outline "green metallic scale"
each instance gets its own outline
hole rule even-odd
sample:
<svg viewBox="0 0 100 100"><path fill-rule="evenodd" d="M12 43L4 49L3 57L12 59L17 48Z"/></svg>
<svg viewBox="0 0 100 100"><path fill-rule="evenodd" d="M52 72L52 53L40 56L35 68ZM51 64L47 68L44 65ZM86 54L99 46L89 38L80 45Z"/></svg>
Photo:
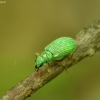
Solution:
<svg viewBox="0 0 100 100"><path fill-rule="evenodd" d="M77 46L76 43L72 38L68 37L63 37L59 38L55 40L45 47L45 51L39 56L37 58L35 64L35 68L39 68L44 64L49 62L53 60L61 60L61 59L75 50Z"/></svg>

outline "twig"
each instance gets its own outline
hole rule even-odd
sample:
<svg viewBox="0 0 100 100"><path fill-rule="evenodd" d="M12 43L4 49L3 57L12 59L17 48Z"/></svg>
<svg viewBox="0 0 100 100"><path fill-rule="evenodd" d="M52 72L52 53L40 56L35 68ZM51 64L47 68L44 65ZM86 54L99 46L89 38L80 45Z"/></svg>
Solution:
<svg viewBox="0 0 100 100"><path fill-rule="evenodd" d="M57 61L54 61L50 62L50 73L48 70L48 66L46 64L41 67L38 72L34 72L29 76L21 82L18 83L15 87L11 88L12 89L8 91L0 100L23 100L29 97L33 94L39 89L49 82L49 81L53 79L65 70L65 69L70 67L77 63L86 57L94 55L96 52L100 50L100 21L98 20L94 21L88 28L86 28L79 32L79 33L76 38L77 48L75 52L73 53L71 57L66 56L66 57L61 60L56 62Z"/></svg>

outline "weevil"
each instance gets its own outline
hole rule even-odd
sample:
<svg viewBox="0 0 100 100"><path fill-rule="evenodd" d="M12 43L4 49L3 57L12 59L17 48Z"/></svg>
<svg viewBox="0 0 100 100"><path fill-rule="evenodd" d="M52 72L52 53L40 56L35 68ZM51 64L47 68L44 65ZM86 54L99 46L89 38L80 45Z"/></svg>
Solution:
<svg viewBox="0 0 100 100"><path fill-rule="evenodd" d="M77 46L75 41L73 41L75 40L69 37L61 37L55 40L45 47L45 48L44 52L40 55L39 54L35 62L35 68L38 69L43 65L46 63L48 63L53 60L61 60L61 59L75 50Z"/></svg>

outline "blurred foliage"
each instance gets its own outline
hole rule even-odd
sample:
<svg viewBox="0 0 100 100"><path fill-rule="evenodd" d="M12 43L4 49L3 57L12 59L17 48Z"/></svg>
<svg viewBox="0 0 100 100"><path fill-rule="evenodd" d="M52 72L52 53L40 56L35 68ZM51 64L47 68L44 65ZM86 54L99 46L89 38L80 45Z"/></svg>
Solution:
<svg viewBox="0 0 100 100"><path fill-rule="evenodd" d="M6 0L6 3L2 4L0 4L0 69L1 67L0 74L0 97L2 97L6 91L8 91L10 88L29 75L34 71L34 64L35 56L34 56L36 52L40 52L39 53L43 51L45 46L55 39L62 36L67 36L75 38L75 36L82 28L86 27L91 24L94 20L99 19L100 19L100 12L99 10L100 6L100 1L98 0L74 0L76 1L70 0L37 0L15 0L17 1L11 0ZM68 73L64 72L49 83L39 90L30 98L28 100L62 100L100 100L100 82L99 78L100 74L99 72L100 68L99 59L100 59L100 55L98 52L96 55L90 58L87 58L83 60L69 69L68 68Z"/></svg>

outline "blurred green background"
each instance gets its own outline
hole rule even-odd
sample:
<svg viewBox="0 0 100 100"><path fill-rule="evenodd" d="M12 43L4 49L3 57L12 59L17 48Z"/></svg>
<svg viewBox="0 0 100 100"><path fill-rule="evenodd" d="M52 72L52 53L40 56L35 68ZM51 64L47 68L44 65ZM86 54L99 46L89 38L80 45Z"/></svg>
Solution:
<svg viewBox="0 0 100 100"><path fill-rule="evenodd" d="M4 0L7 2L5 3L0 3L0 98L13 86L17 84L20 81L24 79L28 76L34 71L34 67L35 53L39 51L39 53L43 51L45 46L58 37L67 36L74 38L79 31L91 24L94 20L99 19L100 19L100 1L98 0L74 0L76 1L70 0L17 0ZM87 58L83 60L69 69L68 70L68 74L66 71L64 72L46 85L29 98L26 100L100 100L100 67L99 58L100 60L100 53L98 52L97 54L92 57Z"/></svg>

